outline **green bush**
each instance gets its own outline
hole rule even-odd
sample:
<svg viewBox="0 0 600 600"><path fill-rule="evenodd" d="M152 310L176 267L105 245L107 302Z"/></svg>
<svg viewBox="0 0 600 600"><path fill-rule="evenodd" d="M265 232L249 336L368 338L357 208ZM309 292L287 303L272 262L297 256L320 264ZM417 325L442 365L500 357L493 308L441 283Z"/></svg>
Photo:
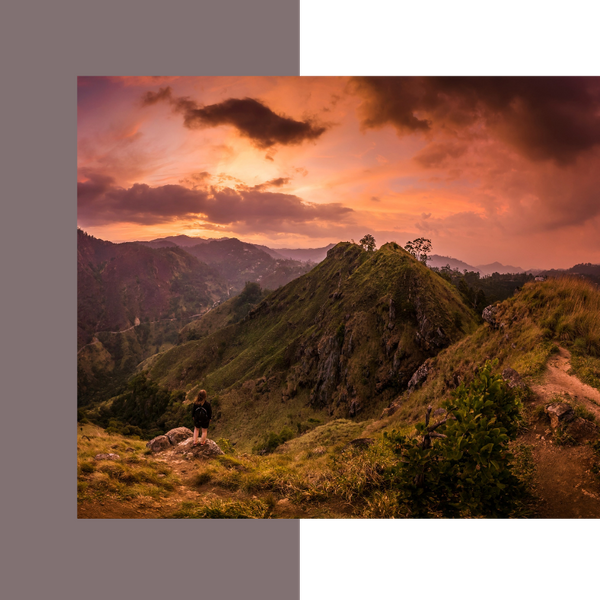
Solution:
<svg viewBox="0 0 600 600"><path fill-rule="evenodd" d="M387 437L392 443L399 462L391 470L392 486L399 491L399 510L404 516L421 517L507 517L517 513L525 491L523 483L513 472L514 458L507 444L516 437L520 421L521 403L499 375L492 375L493 364L489 360L469 385L462 384L455 390L451 399L443 404L449 415L439 426L420 423L416 428L423 440L392 434Z"/></svg>

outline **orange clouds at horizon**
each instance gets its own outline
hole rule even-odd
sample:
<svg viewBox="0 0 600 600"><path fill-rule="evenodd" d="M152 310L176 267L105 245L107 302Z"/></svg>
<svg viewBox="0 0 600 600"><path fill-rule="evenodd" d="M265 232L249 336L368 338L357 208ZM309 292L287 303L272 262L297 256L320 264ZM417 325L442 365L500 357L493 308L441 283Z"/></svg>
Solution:
<svg viewBox="0 0 600 600"><path fill-rule="evenodd" d="M78 225L94 236L113 241L145 240L177 234L211 237L234 237L274 247L315 247L372 233L379 244L424 236L432 239L434 252L478 264L497 261L529 268L569 267L578 262L600 262L600 78L235 78L231 77L123 78L91 78L79 79L78 112Z"/></svg>

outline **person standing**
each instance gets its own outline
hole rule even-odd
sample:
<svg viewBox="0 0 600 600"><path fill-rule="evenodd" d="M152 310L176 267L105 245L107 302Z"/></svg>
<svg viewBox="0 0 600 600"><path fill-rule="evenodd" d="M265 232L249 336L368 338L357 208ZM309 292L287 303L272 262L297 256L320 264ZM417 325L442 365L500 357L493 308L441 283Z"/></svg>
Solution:
<svg viewBox="0 0 600 600"><path fill-rule="evenodd" d="M206 445L207 432L212 415L212 409L210 404L207 399L207 392L204 390L200 390L194 403L192 406L192 414L194 425L193 446L197 446L199 430L201 429L202 433L200 441L200 445Z"/></svg>

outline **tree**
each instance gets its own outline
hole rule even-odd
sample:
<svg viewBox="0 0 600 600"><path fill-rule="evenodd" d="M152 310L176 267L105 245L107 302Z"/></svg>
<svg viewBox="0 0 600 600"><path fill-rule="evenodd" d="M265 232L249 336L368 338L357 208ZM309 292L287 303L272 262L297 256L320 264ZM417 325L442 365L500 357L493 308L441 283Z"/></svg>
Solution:
<svg viewBox="0 0 600 600"><path fill-rule="evenodd" d="M362 248L369 252L373 252L375 250L376 244L375 238L371 234L367 234L360 240L359 244Z"/></svg>
<svg viewBox="0 0 600 600"><path fill-rule="evenodd" d="M424 238L418 238L412 241L410 241L405 245L405 249L418 260L422 262L426 265L430 257L429 253L431 252L432 246L431 240Z"/></svg>

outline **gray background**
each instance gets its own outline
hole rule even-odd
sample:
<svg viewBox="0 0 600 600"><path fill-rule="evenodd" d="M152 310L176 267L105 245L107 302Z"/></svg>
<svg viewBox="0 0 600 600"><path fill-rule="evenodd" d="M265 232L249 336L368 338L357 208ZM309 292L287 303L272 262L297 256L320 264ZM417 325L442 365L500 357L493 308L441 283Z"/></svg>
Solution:
<svg viewBox="0 0 600 600"><path fill-rule="evenodd" d="M291 599L299 597L299 522L76 520L76 75L299 75L299 0L128 1L3 2L1 19L2 61L2 228L4 276L2 299L5 335L3 341L3 492L3 546L9 551L4 560L3 590L8 598L153 598L205 596L215 599Z"/></svg>

